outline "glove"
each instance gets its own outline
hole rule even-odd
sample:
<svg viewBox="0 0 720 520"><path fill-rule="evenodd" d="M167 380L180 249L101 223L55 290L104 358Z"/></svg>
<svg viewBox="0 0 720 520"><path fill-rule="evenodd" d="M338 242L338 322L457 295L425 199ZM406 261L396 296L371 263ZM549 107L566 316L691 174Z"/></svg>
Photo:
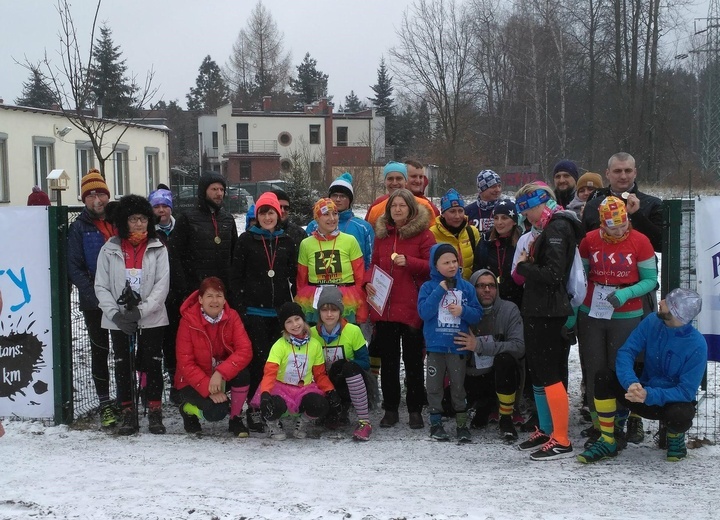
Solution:
<svg viewBox="0 0 720 520"><path fill-rule="evenodd" d="M141 316L139 309L135 307L129 310L126 310L123 316L128 323L132 322L137 324L140 320Z"/></svg>
<svg viewBox="0 0 720 520"><path fill-rule="evenodd" d="M622 303L616 295L614 291L607 296L606 300L611 304L614 309L616 309L622 306Z"/></svg>
<svg viewBox="0 0 720 520"><path fill-rule="evenodd" d="M117 312L112 318L113 323L125 334L129 336L134 334L138 328L137 322L127 321L123 314L121 312Z"/></svg>
<svg viewBox="0 0 720 520"><path fill-rule="evenodd" d="M341 398L336 390L331 390L326 393L326 397L328 400L330 405L330 409L329 414L335 414L339 415L341 412Z"/></svg>
<svg viewBox="0 0 720 520"><path fill-rule="evenodd" d="M260 405L261 413L263 417L266 421L275 420L275 404L274 400L272 396L269 392L263 392L261 396Z"/></svg>

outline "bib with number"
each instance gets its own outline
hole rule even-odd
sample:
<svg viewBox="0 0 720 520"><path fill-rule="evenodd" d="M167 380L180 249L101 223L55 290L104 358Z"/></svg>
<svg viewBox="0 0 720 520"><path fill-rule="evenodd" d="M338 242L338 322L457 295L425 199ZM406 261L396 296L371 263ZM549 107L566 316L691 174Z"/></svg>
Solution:
<svg viewBox="0 0 720 520"><path fill-rule="evenodd" d="M589 316L598 319L603 319L607 320L611 319L615 309L613 307L607 300L607 297L616 290L616 287L597 284L595 284L592 297Z"/></svg>
<svg viewBox="0 0 720 520"><path fill-rule="evenodd" d="M452 315L448 308L451 304L461 305L462 301L462 290L453 289L453 290L448 291L447 290L440 303L438 311L438 324L445 326L451 325L452 326L459 326L461 323L461 317Z"/></svg>

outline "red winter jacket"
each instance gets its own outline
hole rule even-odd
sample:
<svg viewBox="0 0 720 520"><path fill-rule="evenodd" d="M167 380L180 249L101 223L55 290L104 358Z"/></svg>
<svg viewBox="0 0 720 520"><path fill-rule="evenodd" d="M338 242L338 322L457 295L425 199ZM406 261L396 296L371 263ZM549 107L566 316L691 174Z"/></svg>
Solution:
<svg viewBox="0 0 720 520"><path fill-rule="evenodd" d="M372 278L373 265L377 265L394 278L390 293L382 317L370 306L370 317L372 322L382 321L399 322L415 328L422 328L422 321L417 312L418 293L422 284L430 278L429 255L430 249L436 242L433 234L429 231L430 211L421 205L417 217L398 229L387 222L385 216L379 218L375 227L376 236L373 249L372 264L365 274L365 283L369 283ZM407 259L407 265L402 267L394 265L391 256L394 252L405 255Z"/></svg>
<svg viewBox="0 0 720 520"><path fill-rule="evenodd" d="M225 382L235 378L239 372L248 366L252 357L252 345L238 313L225 303L222 319L216 324L211 324L202 315L198 297L198 291L194 291L181 306L181 318L176 340L177 364L175 378L175 385L178 390L186 386L191 386L203 397L209 397L209 384L213 371L213 359L218 363L215 368L222 376Z"/></svg>

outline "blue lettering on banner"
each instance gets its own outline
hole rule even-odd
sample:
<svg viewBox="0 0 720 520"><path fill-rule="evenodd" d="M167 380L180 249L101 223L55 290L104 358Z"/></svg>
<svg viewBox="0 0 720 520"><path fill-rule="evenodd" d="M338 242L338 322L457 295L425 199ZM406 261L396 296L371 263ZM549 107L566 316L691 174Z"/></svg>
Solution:
<svg viewBox="0 0 720 520"><path fill-rule="evenodd" d="M720 276L719 270L720 272L720 252L718 253L717 253L711 257L713 266L713 278L715 279L719 277L717 276Z"/></svg>
<svg viewBox="0 0 720 520"><path fill-rule="evenodd" d="M10 269L4 270L0 269L0 276L6 274L13 283L21 290L23 299L21 302L10 306L11 311L16 312L22 308L25 305L31 302L31 295L25 273L25 269L23 266L20 270L20 277Z"/></svg>

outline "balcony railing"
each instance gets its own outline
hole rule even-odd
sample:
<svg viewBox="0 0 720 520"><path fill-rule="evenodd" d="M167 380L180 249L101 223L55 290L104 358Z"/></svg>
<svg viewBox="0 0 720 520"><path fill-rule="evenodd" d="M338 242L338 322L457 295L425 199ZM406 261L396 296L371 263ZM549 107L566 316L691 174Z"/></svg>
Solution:
<svg viewBox="0 0 720 520"><path fill-rule="evenodd" d="M335 146L338 147L366 147L369 145L365 142L361 141L336 141Z"/></svg>
<svg viewBox="0 0 720 520"><path fill-rule="evenodd" d="M235 141L228 141L224 146L224 153L247 154L278 154L278 144L277 140L256 140L240 139Z"/></svg>

